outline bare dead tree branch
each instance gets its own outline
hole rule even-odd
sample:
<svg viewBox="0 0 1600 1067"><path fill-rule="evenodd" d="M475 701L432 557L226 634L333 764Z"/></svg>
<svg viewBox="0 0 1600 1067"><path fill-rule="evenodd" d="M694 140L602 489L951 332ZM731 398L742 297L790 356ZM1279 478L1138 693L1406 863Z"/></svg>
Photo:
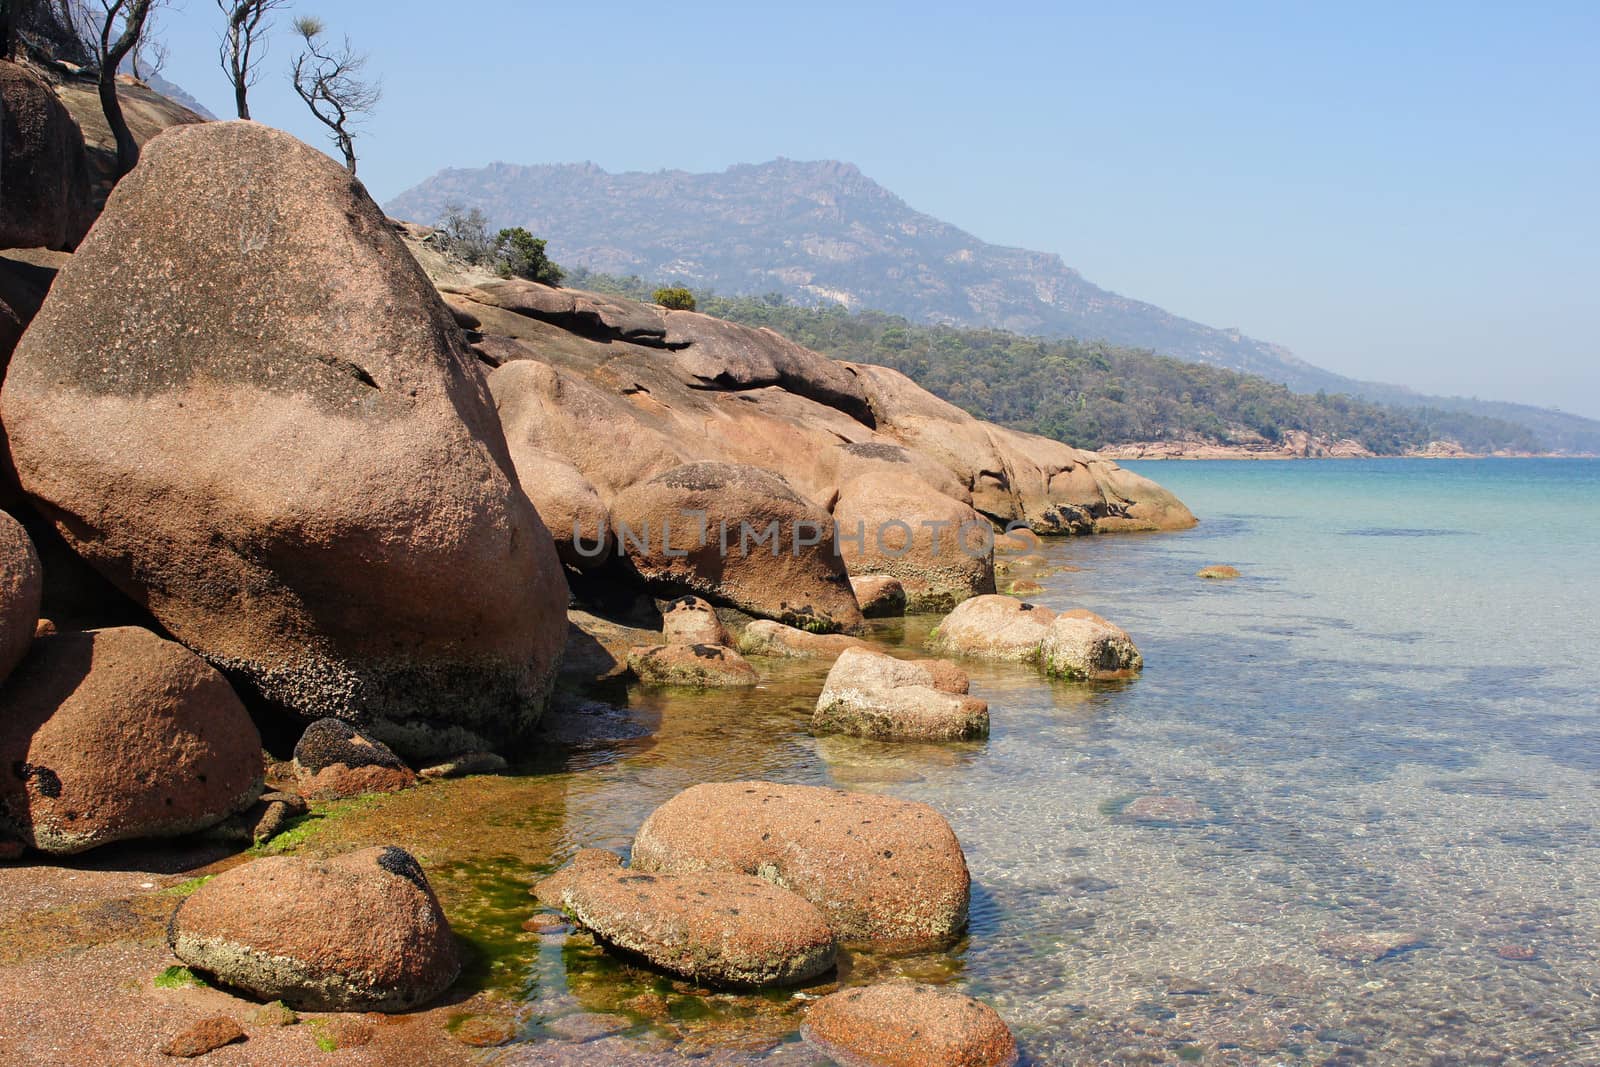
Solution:
<svg viewBox="0 0 1600 1067"><path fill-rule="evenodd" d="M316 118L331 130L330 136L343 154L347 168L353 176L357 168L352 126L373 110L381 98L381 85L362 78L368 57L354 50L347 36L338 47L323 40L325 27L320 20L308 16L296 20L294 26L306 45L294 62L291 70L294 88Z"/></svg>
<svg viewBox="0 0 1600 1067"><path fill-rule="evenodd" d="M248 89L256 84L260 75L260 65L267 53L267 36L273 25L270 14L287 6L290 0L215 0L226 21L219 48L219 61L234 87L237 113L240 119L249 119Z"/></svg>
<svg viewBox="0 0 1600 1067"><path fill-rule="evenodd" d="M118 100L116 78L124 60L135 50L144 34L152 10L164 0L97 0L104 18L99 18L98 37L94 45L99 66L98 77L99 98L108 124L116 140L118 176L128 174L138 162L139 148L129 128Z"/></svg>

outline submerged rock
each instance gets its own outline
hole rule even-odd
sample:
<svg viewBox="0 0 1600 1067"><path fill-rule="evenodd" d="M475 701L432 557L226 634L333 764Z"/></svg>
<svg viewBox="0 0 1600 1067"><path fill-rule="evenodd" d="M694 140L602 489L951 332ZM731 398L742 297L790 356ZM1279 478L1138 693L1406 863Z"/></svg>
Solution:
<svg viewBox="0 0 1600 1067"><path fill-rule="evenodd" d="M24 527L7 513L0 511L0 683L6 678L23 658L32 644L40 622L39 616L43 590L43 574L38 554Z"/></svg>
<svg viewBox="0 0 1600 1067"><path fill-rule="evenodd" d="M1208 813L1202 805L1188 798L1152 795L1138 797L1121 808L1119 814L1126 818L1138 821L1168 823L1190 823L1204 821Z"/></svg>
<svg viewBox="0 0 1600 1067"><path fill-rule="evenodd" d="M575 872L559 893L560 905L603 943L637 955L660 968L701 984L729 986L793 985L820 975L835 966L835 934L821 912L801 897L753 875L725 872L653 873L596 865Z"/></svg>
<svg viewBox="0 0 1600 1067"><path fill-rule="evenodd" d="M887 741L931 741L964 740L985 737L989 734L988 704L967 695L967 676L953 665L942 661L905 661L864 649L850 649L841 655L831 671L818 700L812 723L813 733L838 733Z"/></svg>
<svg viewBox="0 0 1600 1067"><path fill-rule="evenodd" d="M0 691L0 836L11 836L47 853L72 854L124 839L177 836L206 829L254 804L262 788L261 743L253 722L223 676L184 647L134 626L94 631L61 633L40 637Z"/></svg>
<svg viewBox="0 0 1600 1067"><path fill-rule="evenodd" d="M1318 935L1317 945L1320 952L1346 962L1359 963L1372 963L1422 945L1425 940L1419 932L1399 930L1380 930L1345 932L1330 930Z"/></svg>
<svg viewBox="0 0 1600 1067"><path fill-rule="evenodd" d="M168 939L176 955L191 967L265 1000L280 1000L293 1009L315 1011L407 1011L437 997L453 982L461 967L451 930L419 865L407 851L394 847L377 847L326 860L283 856L262 858L220 874L181 902L169 925Z"/></svg>
<svg viewBox="0 0 1600 1067"><path fill-rule="evenodd" d="M859 1067L1005 1067L1018 1061L1018 1047L1007 1025L992 1008L960 992L901 979L837 992L819 1000L809 1008L802 1031L805 1040L838 1062Z"/></svg>
<svg viewBox="0 0 1600 1067"><path fill-rule="evenodd" d="M819 907L842 939L908 943L945 942L966 925L970 880L961 846L946 820L929 806L878 795L851 793L818 787L752 782L695 785L657 808L639 829L632 850L633 870L687 874L703 871L727 871L760 876L801 895Z"/></svg>
<svg viewBox="0 0 1600 1067"><path fill-rule="evenodd" d="M148 610L178 639L251 688L266 706L287 709L309 721L330 716L355 720L409 755L440 755L507 744L530 731L545 704L564 637L567 591L550 537L517 481L489 392L446 307L363 187L323 154L265 125L230 122L175 127L150 142L137 169L119 184L91 234L64 268L12 358L0 405L19 481L74 550Z"/></svg>
<svg viewBox="0 0 1600 1067"><path fill-rule="evenodd" d="M1040 647L1040 664L1049 675L1070 680L1103 680L1130 676L1142 670L1143 658L1127 633L1094 613L1079 609L1060 614L1052 621Z"/></svg>
<svg viewBox="0 0 1600 1067"><path fill-rule="evenodd" d="M1050 609L1020 602L1010 596L989 595L975 597L960 604L944 619L930 636L927 643L930 649L941 654L1021 662L1036 662L1042 645L1057 614Z"/></svg>
<svg viewBox="0 0 1600 1067"><path fill-rule="evenodd" d="M716 462L687 464L664 472L619 494L612 504L619 550L648 586L670 592L690 591L758 616L819 630L854 629L862 618L835 543L830 515L795 492L781 476L746 465Z"/></svg>
<svg viewBox="0 0 1600 1067"><path fill-rule="evenodd" d="M907 612L907 594L900 580L888 575L853 575L849 580L865 618L878 618L899 617Z"/></svg>
<svg viewBox="0 0 1600 1067"><path fill-rule="evenodd" d="M868 647L863 640L843 634L816 634L769 620L756 620L745 627L738 639L738 647L746 655L792 658L835 658L848 649Z"/></svg>
<svg viewBox="0 0 1600 1067"><path fill-rule="evenodd" d="M418 772L419 777L431 779L450 779L480 775L496 775L505 773L510 765L505 758L494 753L477 752L461 754L443 763L424 768Z"/></svg>
<svg viewBox="0 0 1600 1067"><path fill-rule="evenodd" d="M641 682L647 685L693 688L722 688L755 686L759 680L756 670L737 652L725 646L703 645L671 645L637 648L630 651L627 658L628 667Z"/></svg>

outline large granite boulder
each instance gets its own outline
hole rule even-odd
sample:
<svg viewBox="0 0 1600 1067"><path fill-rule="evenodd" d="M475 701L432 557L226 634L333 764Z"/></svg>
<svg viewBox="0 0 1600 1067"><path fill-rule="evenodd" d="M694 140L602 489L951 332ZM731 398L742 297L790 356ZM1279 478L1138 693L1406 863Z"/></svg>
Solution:
<svg viewBox="0 0 1600 1067"><path fill-rule="evenodd" d="M136 627L52 634L35 639L29 654L0 688L0 832L50 853L71 854L121 840L175 836L206 829L255 804L262 785L261 743L253 722L223 676L182 646Z"/></svg>
<svg viewBox="0 0 1600 1067"><path fill-rule="evenodd" d="M1040 664L1051 676L1078 681L1105 680L1130 677L1142 670L1143 657L1125 630L1086 610L1077 609L1059 614L1052 622L1040 646Z"/></svg>
<svg viewBox="0 0 1600 1067"><path fill-rule="evenodd" d="M266 1001L280 1000L293 1009L313 1011L406 1011L435 999L455 980L461 965L451 929L419 864L404 848L375 847L326 860L283 856L262 858L220 874L182 901L169 923L168 939L175 954L192 968Z"/></svg>
<svg viewBox="0 0 1600 1067"><path fill-rule="evenodd" d="M626 398L599 388L580 374L528 359L509 362L492 372L488 378L508 440L518 449L561 456L574 466L608 505L617 493L686 461L672 436L648 422ZM570 537L570 529L552 531L558 537Z"/></svg>
<svg viewBox="0 0 1600 1067"><path fill-rule="evenodd" d="M968 677L952 664L941 661L905 661L865 649L849 649L840 656L830 672L816 706L811 729L818 734L838 733L886 741L933 741L968 740L988 736L990 723L987 703L968 695Z"/></svg>
<svg viewBox="0 0 1600 1067"><path fill-rule="evenodd" d="M912 944L939 943L954 937L966 925L970 880L961 847L947 821L929 806L879 795L852 793L818 787L757 782L733 782L695 785L654 810L638 831L631 854L633 870L684 874L721 871L756 875L799 894L819 907L842 939Z"/></svg>
<svg viewBox="0 0 1600 1067"><path fill-rule="evenodd" d="M16 63L0 60L0 191L0 248L32 248L70 249L80 241L93 220L90 207L90 175L83 134L52 88L36 73Z"/></svg>
<svg viewBox="0 0 1600 1067"><path fill-rule="evenodd" d="M957 991L900 979L840 991L815 1002L808 1010L802 1032L805 1040L839 1063L865 1067L1008 1067L1020 1058L1016 1042L1007 1025L992 1008Z"/></svg>
<svg viewBox="0 0 1600 1067"><path fill-rule="evenodd" d="M1041 646L1057 614L1050 609L1026 603L1006 595L985 595L972 598L958 605L931 634L927 643L930 649L940 654L1019 662L1037 662Z"/></svg>
<svg viewBox="0 0 1600 1067"><path fill-rule="evenodd" d="M4 680L24 657L32 643L39 618L43 587L43 573L38 553L22 524L8 514L0 511L0 683Z"/></svg>
<svg viewBox="0 0 1600 1067"><path fill-rule="evenodd" d="M1150 480L1123 469L1093 453L1081 451L1058 441L986 423L921 388L897 370L851 363L870 399L878 432L948 467L970 490L973 508L1002 523L1021 522L1040 534L1073 534L1134 530L1185 529L1197 520L1176 497Z"/></svg>
<svg viewBox="0 0 1600 1067"><path fill-rule="evenodd" d="M781 476L739 464L707 462L675 467L619 494L612 504L618 549L649 587L672 593L691 592L762 617L812 629L828 630L858 628L862 619L835 543L831 516L795 492Z"/></svg>
<svg viewBox="0 0 1600 1067"><path fill-rule="evenodd" d="M995 592L992 524L966 504L938 492L916 478L880 473L865 475L843 487L833 512L840 552L851 574L890 575L900 580L905 596L906 613L946 612L968 597Z"/></svg>
<svg viewBox="0 0 1600 1067"><path fill-rule="evenodd" d="M846 364L829 359L791 341L770 329L745 327L692 311L666 311L663 316L666 331L664 341L679 365L701 383L736 391L771 385L841 411L858 420L870 420L870 404L856 373Z"/></svg>
<svg viewBox="0 0 1600 1067"><path fill-rule="evenodd" d="M265 703L311 720L331 716L358 722L407 755L430 756L502 746L526 734L543 709L564 637L567 591L549 534L517 482L489 392L449 313L364 188L323 154L263 125L233 122L176 127L153 140L53 289L14 356L0 404L20 482L75 550L148 610L176 637L241 682Z"/></svg>
<svg viewBox="0 0 1600 1067"><path fill-rule="evenodd" d="M652 873L594 864L574 872L559 893L556 903L605 944L641 957L660 968L705 985L754 987L796 985L833 968L837 950L833 930L818 908L796 894L752 875L726 872Z"/></svg>
<svg viewBox="0 0 1600 1067"><path fill-rule="evenodd" d="M518 479L552 537L559 557L565 565L584 571L601 567L611 556L613 542L609 510L593 484L568 458L546 446L547 418L545 390L554 372L541 364L523 360L494 372L488 379Z"/></svg>

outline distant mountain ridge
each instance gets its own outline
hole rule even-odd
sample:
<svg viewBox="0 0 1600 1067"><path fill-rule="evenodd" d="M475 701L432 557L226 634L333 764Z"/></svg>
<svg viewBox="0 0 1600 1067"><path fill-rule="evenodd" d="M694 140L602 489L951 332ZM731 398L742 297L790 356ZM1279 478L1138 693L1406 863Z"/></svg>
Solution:
<svg viewBox="0 0 1600 1067"><path fill-rule="evenodd" d="M521 225L549 241L551 258L565 265L734 294L777 292L804 304L832 303L900 315L916 323L996 328L1031 336L1098 339L1263 377L1301 392L1349 393L1400 405L1444 407L1507 418L1536 430L1548 448L1600 452L1600 422L1534 407L1422 396L1400 387L1356 381L1316 367L1281 347L1229 329L1213 328L1094 285L1054 254L994 245L911 207L849 163L781 159L704 174L677 171L610 173L591 163L519 166L500 162L476 169L446 169L388 202L393 217L433 223L450 202L483 209L495 226Z"/></svg>

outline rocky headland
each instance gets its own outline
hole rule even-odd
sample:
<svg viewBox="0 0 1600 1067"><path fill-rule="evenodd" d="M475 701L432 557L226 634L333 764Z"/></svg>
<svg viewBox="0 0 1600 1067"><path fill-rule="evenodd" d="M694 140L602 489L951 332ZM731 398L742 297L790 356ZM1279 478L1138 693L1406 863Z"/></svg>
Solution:
<svg viewBox="0 0 1600 1067"><path fill-rule="evenodd" d="M436 821L461 820L487 837L510 825L474 777L524 767L614 729L649 732L603 698L618 684L702 693L708 707L809 660L838 665L811 689L817 732L910 743L982 743L991 712L955 661L886 656L860 637L868 617L953 612L933 644L940 655L1014 658L1062 680L1125 679L1143 663L1126 632L1089 612L1048 612L997 594L995 556L1050 536L1184 529L1196 520L1171 493L1101 456L983 422L882 367L829 360L780 336L685 311L485 274L448 255L430 229L388 219L349 173L288 135L251 122L209 122L128 86L141 163L114 187L86 88L0 62L8 124L0 239L0 414L6 454L0 538L0 945L0 1057L9 1062L158 1062L170 1055L288 1064L312 1048L349 1051L348 1062L452 1062L519 1033L515 1003L486 1001L485 945L456 935L458 915L475 931L485 899L454 884ZM868 1062L1009 1063L1016 1046L998 1015L968 998L840 969L839 956L950 943L966 929L971 887L961 843L939 811L884 796L761 781L692 784L638 825L629 860L592 854L511 905L521 930L581 935L609 958L699 987L874 989L819 1001L809 1030L823 1049L864 1047ZM493 847L551 869L571 851L549 838L508 829ZM360 820L378 796L413 808L393 823ZM899 1059L870 1059L890 1034ZM450 812L426 807L448 789Z"/></svg>

